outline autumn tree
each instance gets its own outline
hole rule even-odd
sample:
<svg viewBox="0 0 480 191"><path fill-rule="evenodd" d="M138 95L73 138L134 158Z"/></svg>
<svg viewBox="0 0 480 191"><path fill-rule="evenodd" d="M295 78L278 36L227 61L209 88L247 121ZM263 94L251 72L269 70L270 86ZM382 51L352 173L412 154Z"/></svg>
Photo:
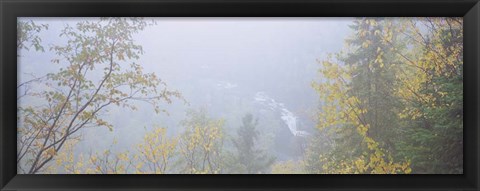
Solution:
<svg viewBox="0 0 480 191"><path fill-rule="evenodd" d="M42 31L48 30L48 24L37 24L31 20L17 19L17 59L20 60L22 59L22 51L29 51L34 46L35 51L39 51L44 52L44 48L42 44L42 40L38 34ZM30 93L31 88L30 86L32 83L40 81L43 77L32 76L32 79L22 82L17 83L17 101L26 96Z"/></svg>
<svg viewBox="0 0 480 191"><path fill-rule="evenodd" d="M300 160L300 161L289 160L287 161L283 161L274 163L272 166L272 174L306 174L305 166L304 162Z"/></svg>
<svg viewBox="0 0 480 191"><path fill-rule="evenodd" d="M246 114L242 119L242 125L237 131L237 138L232 140L237 151L236 156L236 160L241 166L241 167L238 173L245 173L249 174L266 173L269 169L269 167L274 163L275 158L267 155L264 151L258 148L257 144L259 137L259 132L255 129L258 124L258 119L254 119L253 114Z"/></svg>
<svg viewBox="0 0 480 191"><path fill-rule="evenodd" d="M178 138L174 137L170 138L167 135L166 128L155 128L154 130L148 133L144 136L143 143L138 145L139 158L140 160L138 166L144 166L147 170L143 170L142 173L157 174L166 174L171 167L173 158L176 154L176 150L178 141Z"/></svg>
<svg viewBox="0 0 480 191"><path fill-rule="evenodd" d="M357 18L352 28L356 34L346 41L349 48L335 57L322 61L322 66L319 72L325 79L313 85L323 101L318 117L318 129L327 130L333 138L333 148L321 155L317 163L323 167L324 173L462 173L463 156L462 149L463 116L462 95L462 58L462 21L457 18L414 18L387 19Z"/></svg>
<svg viewBox="0 0 480 191"><path fill-rule="evenodd" d="M19 19L17 21L17 56L20 56L20 50L24 49L25 50L29 50L33 47L36 51L40 51L44 52L44 48L42 44L42 40L38 34L42 31L47 30L48 30L48 25L46 24L37 24L31 20Z"/></svg>
<svg viewBox="0 0 480 191"><path fill-rule="evenodd" d="M62 31L60 36L66 38L66 44L53 46L49 49L57 55L51 62L60 68L58 72L48 74L41 85L41 90L33 93L29 99L36 100L38 104L23 104L19 107L21 119L19 120L20 144L17 153L19 172L32 174L41 172L65 145L67 141L76 138L77 132L83 128L104 126L113 131L113 126L102 118L109 107L116 106L133 110L137 109L131 101L145 102L151 104L156 112L161 112L160 103L171 103L171 99L180 96L178 92L169 90L166 84L153 73L145 73L140 65L134 62L143 54L142 47L134 43L133 35L145 29L150 23L141 18L102 18L79 22L74 26L66 26Z"/></svg>
<svg viewBox="0 0 480 191"><path fill-rule="evenodd" d="M404 107L398 113L399 117L405 121L401 127L402 131L399 135L404 138L398 144L399 156L411 158L414 171L418 173L463 173L463 22L461 18L428 18L404 19L402 23L403 27L394 29L403 35L402 41L409 43L411 48L404 51L397 50L397 54L403 59L401 67L403 72L396 75L396 80L400 85L396 92Z"/></svg>
<svg viewBox="0 0 480 191"><path fill-rule="evenodd" d="M38 25L34 22L30 20L26 21L22 19L17 19L17 56L20 61L22 58L22 51L29 51L31 47L35 47L35 51L44 51L44 48L42 44L42 40L39 36L40 32L48 29L48 25L44 24ZM20 128L18 130L19 134L17 146L18 146L17 157L17 165L23 157L26 153L27 147L33 143L35 136L30 132L24 129ZM20 102L22 98L29 96L31 91L31 84L38 82L44 77L32 77L34 78L27 81L17 83L17 102ZM23 108L17 105L17 112L20 114L24 112ZM17 121L20 121L20 116L22 115L17 115Z"/></svg>
<svg viewBox="0 0 480 191"><path fill-rule="evenodd" d="M49 166L48 173L86 174L126 174L136 172L138 161L138 157L127 150L122 152L114 151L113 148L118 142L114 139L113 143L106 149L100 152L96 151L94 152L90 151L88 155L82 153L76 155L75 152L76 147L80 140L70 140L65 143L61 152L59 152L55 158L56 166Z"/></svg>
<svg viewBox="0 0 480 191"><path fill-rule="evenodd" d="M308 137L307 142L307 146L304 153L302 162L305 172L311 174L319 174L323 173L323 161L319 160L319 156L324 155L326 151L333 152L334 142L338 142L337 137L333 136L334 133L331 132L331 128L324 128L321 130L317 128L315 133Z"/></svg>
<svg viewBox="0 0 480 191"><path fill-rule="evenodd" d="M396 28L398 21L384 18L363 18L356 19L351 27L355 32L353 36L345 41L353 50L347 53L338 57L340 62L352 67L351 73L350 94L356 96L361 102L359 106L367 111L363 115L365 122L371 125L367 134L371 137L379 141L382 147L390 151L395 149L396 136L398 132L396 128L390 126L399 122L395 108L401 107L398 98L394 96L395 82L395 75L398 71L396 65L400 64L399 58L392 49L395 46L402 50L404 45L397 41L398 35L396 31L392 31L391 28ZM396 42L395 45L384 42L384 37Z"/></svg>
<svg viewBox="0 0 480 191"><path fill-rule="evenodd" d="M74 150L76 145L78 144L79 140L75 140L71 139L67 141L66 141L63 148L61 152L57 153L56 154L55 161L55 165L50 165L48 169L47 168L46 173L50 173L54 174L59 173L80 174L84 172L84 168L83 164L84 160L85 160L83 155L79 156L76 157L74 154Z"/></svg>
<svg viewBox="0 0 480 191"><path fill-rule="evenodd" d="M78 162L74 165L76 168L80 168L86 166L82 174L127 174L132 173L132 169L136 167L137 158L132 156L130 152L126 151L113 153L112 151L107 149L102 152L96 152L92 154L87 158L88 162ZM79 161L83 161L84 159L83 155L80 155Z"/></svg>
<svg viewBox="0 0 480 191"><path fill-rule="evenodd" d="M320 98L323 102L318 117L318 129L327 131L334 140L333 147L330 152L325 153L315 160L321 162L323 173L405 173L411 172L408 162L396 162L391 153L394 144L389 140L393 137L395 130L390 125L396 121L395 108L396 102L392 90L394 68L389 67L397 62L390 51L390 45L383 43L381 35L385 33L385 29L389 24L380 19L358 18L351 27L354 29L355 33L351 39L347 39L347 44L351 47L349 52L342 54L337 54L336 59L329 59L322 61L322 67L319 71L324 79L320 82L312 84L314 88L320 94Z"/></svg>
<svg viewBox="0 0 480 191"><path fill-rule="evenodd" d="M213 119L208 117L204 108L197 111L193 110L188 112L187 117L182 123L185 128L184 132L181 136L179 142L180 155L181 155L184 165L182 172L189 174L214 174L221 173L222 167L222 157L221 153L222 151L224 134L223 132L224 120L220 119Z"/></svg>
<svg viewBox="0 0 480 191"><path fill-rule="evenodd" d="M367 132L370 130L370 124L366 122L365 117L367 110L362 107L362 101L349 93L351 89L348 84L351 79L351 67L338 65L329 61L323 61L321 71L325 79L323 82L312 84L320 95L320 99L325 101L321 107L321 111L318 117L318 124L317 128L321 130L327 128L331 136L336 136L344 131L353 131L360 141L356 147L352 148L342 148L349 150L356 150L360 152L346 153L326 152L321 155L316 158L322 163L322 173L343 174L365 173L380 174L409 173L411 170L409 167L409 162L395 162L391 155L386 150L382 148L378 142L369 136ZM349 138L342 135L340 138Z"/></svg>

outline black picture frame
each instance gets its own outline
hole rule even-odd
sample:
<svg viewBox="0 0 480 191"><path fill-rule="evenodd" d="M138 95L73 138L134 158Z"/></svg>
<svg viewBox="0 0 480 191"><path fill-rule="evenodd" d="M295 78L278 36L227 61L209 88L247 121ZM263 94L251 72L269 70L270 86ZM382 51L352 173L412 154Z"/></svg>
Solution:
<svg viewBox="0 0 480 191"><path fill-rule="evenodd" d="M295 1L291 0L269 0L247 1L233 0L228 1L206 0L122 0L115 1L71 0L59 1L55 0L0 0L0 10L1 16L0 29L1 33L0 38L0 96L0 190L150 190L330 190L480 190L480 172L479 167L480 155L479 112L479 91L480 27L480 3L476 0L308 0ZM27 175L17 174L16 155L16 88L17 77L16 66L16 17L97 17L99 16L186 17L352 17L391 17L395 16L408 17L425 16L464 17L464 168L464 175Z"/></svg>

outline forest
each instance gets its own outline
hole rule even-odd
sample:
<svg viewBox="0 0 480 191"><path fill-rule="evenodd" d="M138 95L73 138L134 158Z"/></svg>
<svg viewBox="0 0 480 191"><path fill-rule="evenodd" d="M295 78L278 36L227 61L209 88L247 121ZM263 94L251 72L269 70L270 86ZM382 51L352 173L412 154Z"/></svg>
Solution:
<svg viewBox="0 0 480 191"><path fill-rule="evenodd" d="M19 174L463 174L463 18L436 17L374 18L305 18L301 19L267 18L231 19L207 18L24 18L17 20L17 170Z"/></svg>

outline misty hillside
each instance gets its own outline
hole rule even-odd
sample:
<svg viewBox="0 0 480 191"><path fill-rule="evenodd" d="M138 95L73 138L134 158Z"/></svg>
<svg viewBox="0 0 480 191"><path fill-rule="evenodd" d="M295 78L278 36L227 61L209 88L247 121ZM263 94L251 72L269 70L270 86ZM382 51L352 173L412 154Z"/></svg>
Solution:
<svg viewBox="0 0 480 191"><path fill-rule="evenodd" d="M456 18L157 18L20 18L18 24L18 84L17 89L18 111L18 173L42 173L119 174L144 173L164 174L193 173L198 174L315 173L461 173L463 151L462 65L462 20Z"/></svg>

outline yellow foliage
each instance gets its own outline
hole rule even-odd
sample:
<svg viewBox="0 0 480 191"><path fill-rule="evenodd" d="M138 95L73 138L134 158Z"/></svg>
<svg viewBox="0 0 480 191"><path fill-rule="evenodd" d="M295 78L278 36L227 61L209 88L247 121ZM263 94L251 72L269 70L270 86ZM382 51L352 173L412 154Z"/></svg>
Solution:
<svg viewBox="0 0 480 191"><path fill-rule="evenodd" d="M297 161L290 160L286 161L278 162L272 165L272 174L306 174L305 167L305 165L303 161Z"/></svg>
<svg viewBox="0 0 480 191"><path fill-rule="evenodd" d="M142 167L148 167L150 173L159 174L163 174L168 170L168 166L171 159L174 155L176 150L178 139L174 137L175 138L168 138L166 132L166 128L157 128L150 132L149 132L144 136L143 143L138 145L137 148L140 154L139 158L141 159L142 163L137 164L136 168L138 172L142 172ZM122 158L126 158L126 156L119 156Z"/></svg>
<svg viewBox="0 0 480 191"><path fill-rule="evenodd" d="M222 129L225 121L221 119L218 120L206 118L204 110L200 112L193 112L188 120L184 121L185 131L181 137L180 144L180 153L185 161L185 173L200 174L208 173L211 174L220 173L222 162L220 154L220 150L223 143L223 134Z"/></svg>
<svg viewBox="0 0 480 191"><path fill-rule="evenodd" d="M350 79L352 68L344 67L339 64L333 64L328 61L324 61L320 72L326 80L321 83L313 83L314 89L319 93L320 99L324 101L320 109L321 110L318 116L318 123L317 127L321 130L327 128L339 130L342 128L347 128L353 126L358 134L362 137L367 146L369 152L360 155L348 160L340 160L340 161L328 159L324 156L320 156L319 158L323 164L322 168L326 174L356 174L361 173L384 174L410 173L409 162L398 163L393 161L392 157L386 154L384 150L380 148L377 142L367 135L370 126L363 118L363 114L367 113L366 109L362 107L362 101L355 96L351 95L349 88L349 82L345 79Z"/></svg>

